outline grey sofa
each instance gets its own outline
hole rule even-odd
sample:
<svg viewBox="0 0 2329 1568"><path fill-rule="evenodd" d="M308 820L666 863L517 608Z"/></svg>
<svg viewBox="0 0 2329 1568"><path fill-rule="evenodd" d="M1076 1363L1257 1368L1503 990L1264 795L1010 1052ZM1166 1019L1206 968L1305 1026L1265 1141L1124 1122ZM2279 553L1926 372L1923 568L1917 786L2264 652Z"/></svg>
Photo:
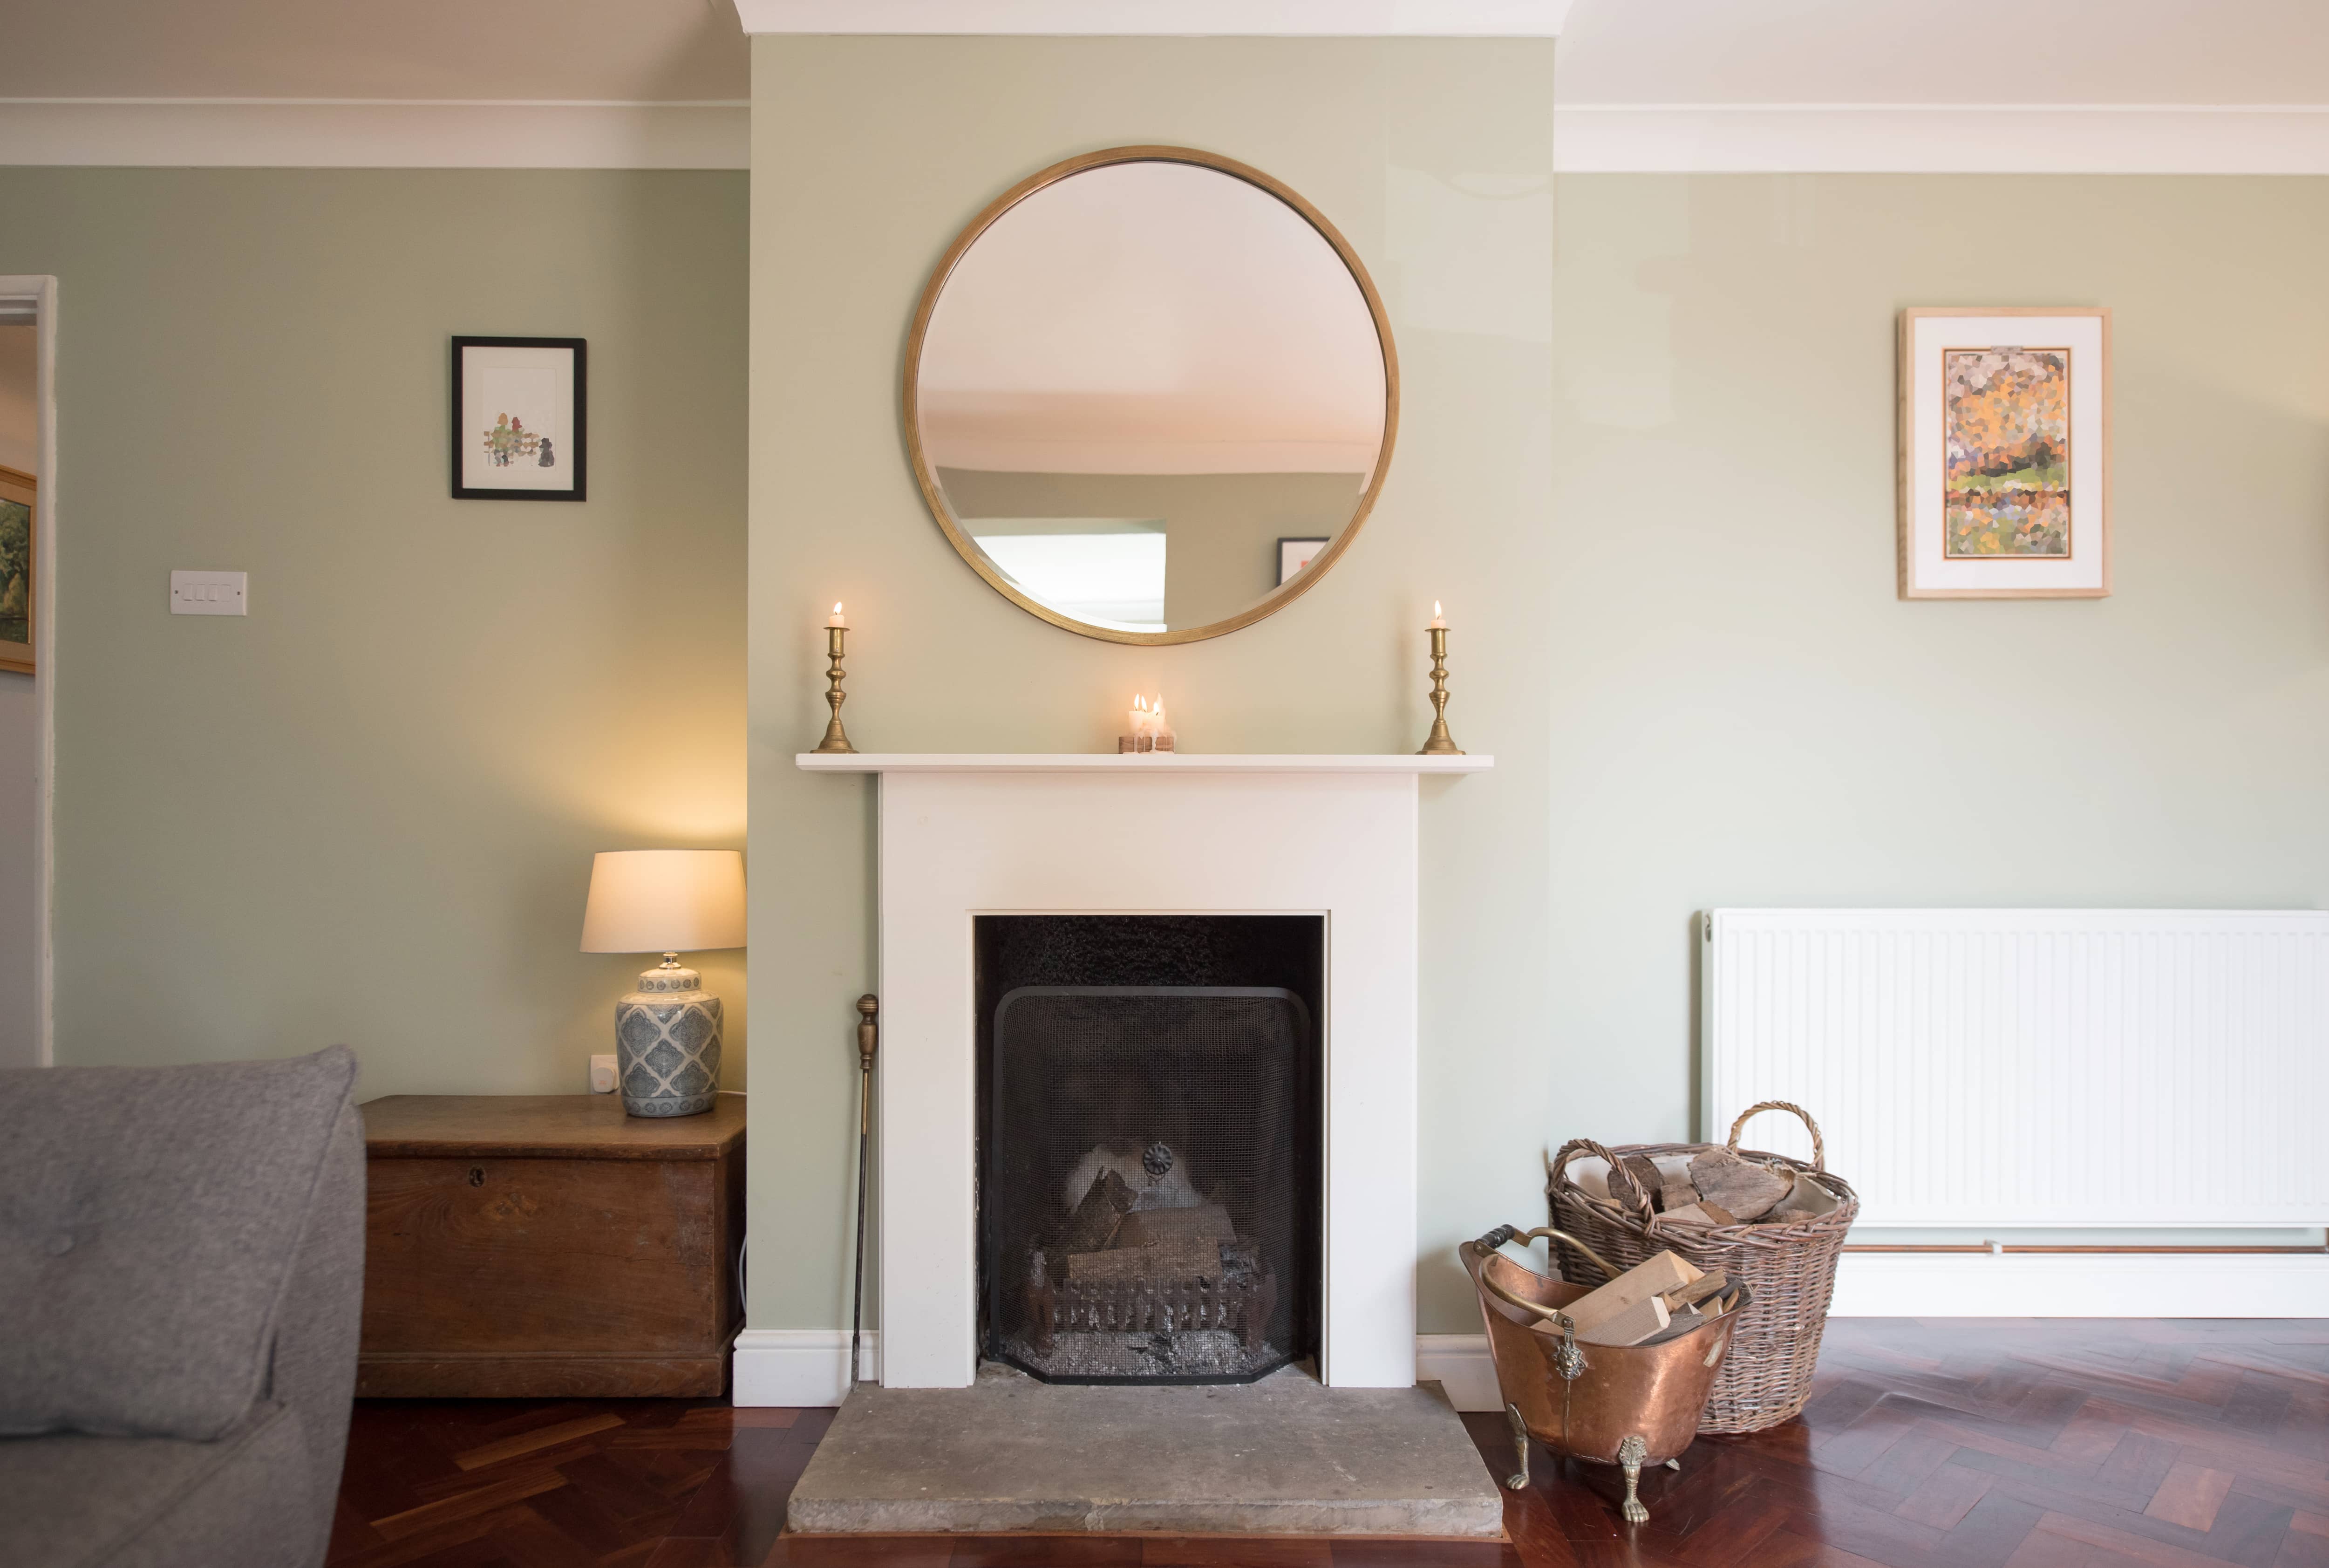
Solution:
<svg viewBox="0 0 2329 1568"><path fill-rule="evenodd" d="M0 1072L0 1568L310 1568L325 1555L352 1403L361 1308L364 1166L353 1054L338 1047L297 1060L151 1069L99 1068Z"/></svg>

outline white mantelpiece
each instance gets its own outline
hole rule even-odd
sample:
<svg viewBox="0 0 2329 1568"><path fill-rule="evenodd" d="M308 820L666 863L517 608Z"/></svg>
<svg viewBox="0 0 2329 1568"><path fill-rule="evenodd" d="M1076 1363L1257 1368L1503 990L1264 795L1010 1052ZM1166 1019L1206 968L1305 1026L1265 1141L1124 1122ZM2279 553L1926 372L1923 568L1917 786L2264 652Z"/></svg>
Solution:
<svg viewBox="0 0 2329 1568"><path fill-rule="evenodd" d="M803 770L880 773L880 1179L882 1382L892 1386L966 1386L976 1368L973 921L980 913L1306 913L1324 916L1325 931L1323 1376L1331 1385L1398 1387L1414 1382L1417 1187L1418 778L1485 770L1490 757L802 754Z"/></svg>
<svg viewBox="0 0 2329 1568"><path fill-rule="evenodd" d="M1119 754L1089 753L1014 754L811 753L796 754L796 762L803 770L871 773L976 772L1169 772L1438 774L1484 771L1494 767L1493 756L1373 754L1219 754L1175 753Z"/></svg>

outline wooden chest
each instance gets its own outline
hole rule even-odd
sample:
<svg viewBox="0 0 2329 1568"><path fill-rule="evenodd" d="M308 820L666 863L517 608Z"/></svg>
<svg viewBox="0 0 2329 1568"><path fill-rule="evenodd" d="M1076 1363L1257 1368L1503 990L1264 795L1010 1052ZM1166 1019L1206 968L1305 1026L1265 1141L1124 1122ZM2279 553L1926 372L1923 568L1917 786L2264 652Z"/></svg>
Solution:
<svg viewBox="0 0 2329 1568"><path fill-rule="evenodd" d="M364 1298L357 1395L375 1397L514 1397L716 1396L724 1391L729 1349L742 1320L735 1272L743 1230L744 1097L723 1094L712 1112L675 1119L627 1118L617 1095L565 1096L389 1096L363 1105L369 1174Z"/></svg>

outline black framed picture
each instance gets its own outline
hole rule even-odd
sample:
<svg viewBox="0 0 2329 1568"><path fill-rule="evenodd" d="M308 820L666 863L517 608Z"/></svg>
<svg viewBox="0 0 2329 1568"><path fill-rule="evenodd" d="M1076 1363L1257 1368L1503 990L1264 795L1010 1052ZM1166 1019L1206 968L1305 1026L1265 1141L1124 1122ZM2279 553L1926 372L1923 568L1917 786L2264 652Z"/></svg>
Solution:
<svg viewBox="0 0 2329 1568"><path fill-rule="evenodd" d="M1311 561L1332 542L1328 537L1299 538L1279 537L1277 542L1278 552L1278 585L1283 586L1310 564Z"/></svg>
<svg viewBox="0 0 2329 1568"><path fill-rule="evenodd" d="M451 341L451 492L453 498L574 501L586 500L586 339L455 335Z"/></svg>

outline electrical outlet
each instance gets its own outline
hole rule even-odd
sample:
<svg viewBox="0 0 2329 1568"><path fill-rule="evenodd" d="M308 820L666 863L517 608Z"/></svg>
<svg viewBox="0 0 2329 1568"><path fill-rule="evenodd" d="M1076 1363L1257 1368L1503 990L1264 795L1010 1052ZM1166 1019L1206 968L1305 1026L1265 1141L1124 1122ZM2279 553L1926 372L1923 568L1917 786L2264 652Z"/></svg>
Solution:
<svg viewBox="0 0 2329 1568"><path fill-rule="evenodd" d="M173 615L212 615L243 616L247 614L247 572L240 571L172 571L170 610Z"/></svg>
<svg viewBox="0 0 2329 1568"><path fill-rule="evenodd" d="M615 1091L617 1085L617 1057L613 1054L593 1054L590 1060L589 1080L591 1091L595 1093L610 1093Z"/></svg>

